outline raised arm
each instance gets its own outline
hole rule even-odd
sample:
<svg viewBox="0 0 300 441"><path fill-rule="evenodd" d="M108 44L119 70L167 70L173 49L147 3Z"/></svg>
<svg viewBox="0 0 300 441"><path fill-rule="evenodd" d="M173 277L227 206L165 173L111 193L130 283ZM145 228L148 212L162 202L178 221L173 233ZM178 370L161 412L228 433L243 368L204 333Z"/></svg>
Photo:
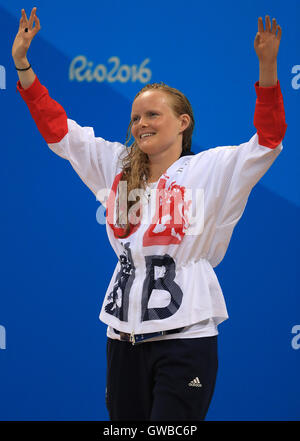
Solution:
<svg viewBox="0 0 300 441"><path fill-rule="evenodd" d="M39 131L51 150L63 158L68 160L81 179L96 196L99 189L110 188L117 171L119 154L127 148L117 142L110 142L95 136L93 127L82 127L73 120L68 117L63 107L49 95L48 89L41 83L29 65L26 55L31 42L41 27L35 14L36 8L32 9L29 22L23 9L19 29L13 44L12 54L16 67L23 70L17 70L19 78L17 85L17 90L27 105ZM36 21L36 25L33 29L33 21Z"/></svg>
<svg viewBox="0 0 300 441"><path fill-rule="evenodd" d="M238 146L229 146L216 149L215 154L217 158L215 175L217 176L215 189L220 195L218 208L216 209L218 213L217 228L233 228L243 213L249 194L254 186L267 171L278 156L283 147L282 143L287 127L283 99L277 74L277 57L282 31L275 18L271 29L269 16L266 16L266 28L265 30L260 16L258 20L258 30L254 42L254 48L259 59L259 80L254 84L257 97L254 116L254 125L258 132L249 141Z"/></svg>
<svg viewBox="0 0 300 441"><path fill-rule="evenodd" d="M34 81L36 76L32 68L27 69L30 65L27 58L27 52L30 46L32 40L41 28L39 20L36 14L36 7L34 7L31 12L29 20L27 18L26 13L24 9L22 9L22 15L19 24L19 29L14 41L12 48L12 56L18 73L19 79L23 89L26 89L32 85ZM35 21L35 27L32 26Z"/></svg>
<svg viewBox="0 0 300 441"><path fill-rule="evenodd" d="M277 75L277 57L282 33L282 29L277 23L275 18L273 18L271 27L270 17L267 15L265 20L266 24L264 29L262 18L258 17L258 30L254 42L254 48L259 60L259 81L255 83L255 88L257 96L254 118L254 125L256 128L260 145L274 149L280 144L285 134L287 126L285 118L283 99Z"/></svg>

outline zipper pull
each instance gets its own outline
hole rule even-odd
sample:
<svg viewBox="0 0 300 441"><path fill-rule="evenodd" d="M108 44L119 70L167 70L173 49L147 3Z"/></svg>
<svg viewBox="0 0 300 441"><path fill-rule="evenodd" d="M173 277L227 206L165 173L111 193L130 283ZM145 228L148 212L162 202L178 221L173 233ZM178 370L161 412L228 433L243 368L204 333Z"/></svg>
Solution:
<svg viewBox="0 0 300 441"><path fill-rule="evenodd" d="M134 331L133 333L133 330L130 336L130 343L131 341L133 346L135 343Z"/></svg>

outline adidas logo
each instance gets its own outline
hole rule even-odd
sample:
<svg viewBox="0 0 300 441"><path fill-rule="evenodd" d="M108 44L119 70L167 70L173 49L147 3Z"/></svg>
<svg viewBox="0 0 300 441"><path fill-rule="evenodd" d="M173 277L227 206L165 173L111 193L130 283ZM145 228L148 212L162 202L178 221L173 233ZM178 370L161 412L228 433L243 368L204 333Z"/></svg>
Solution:
<svg viewBox="0 0 300 441"><path fill-rule="evenodd" d="M199 378L197 377L194 379L188 384L189 386L202 387L202 383L201 385Z"/></svg>

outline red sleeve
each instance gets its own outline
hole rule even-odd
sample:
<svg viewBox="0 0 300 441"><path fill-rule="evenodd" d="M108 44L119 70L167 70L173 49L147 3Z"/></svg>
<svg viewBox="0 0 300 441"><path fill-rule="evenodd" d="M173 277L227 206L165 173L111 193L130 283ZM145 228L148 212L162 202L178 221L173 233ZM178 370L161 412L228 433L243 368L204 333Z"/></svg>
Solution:
<svg viewBox="0 0 300 441"><path fill-rule="evenodd" d="M267 87L259 87L259 80L255 84L255 88L257 97L254 118L254 126L256 127L258 136L259 144L274 149L279 145L284 137L286 131L287 125L285 121L285 114L283 101L283 97L281 92L279 80L275 86Z"/></svg>
<svg viewBox="0 0 300 441"><path fill-rule="evenodd" d="M25 89L22 88L20 81L17 82L17 89L26 103L39 131L45 140L47 144L60 142L68 132L67 117L66 113L62 106L50 97L47 88L42 85L36 75L36 77L33 83L29 88Z"/></svg>

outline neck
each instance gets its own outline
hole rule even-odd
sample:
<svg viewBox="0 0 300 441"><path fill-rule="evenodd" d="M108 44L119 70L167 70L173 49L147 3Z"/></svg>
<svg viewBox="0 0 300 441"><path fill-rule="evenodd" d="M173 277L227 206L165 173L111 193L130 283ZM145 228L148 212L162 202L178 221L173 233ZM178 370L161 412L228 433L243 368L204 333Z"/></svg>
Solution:
<svg viewBox="0 0 300 441"><path fill-rule="evenodd" d="M150 169L148 181L149 183L154 182L156 182L161 176L174 162L178 160L181 154L181 149L180 152L175 152L171 155L167 152L163 152L158 155L148 155L149 159L149 165Z"/></svg>

